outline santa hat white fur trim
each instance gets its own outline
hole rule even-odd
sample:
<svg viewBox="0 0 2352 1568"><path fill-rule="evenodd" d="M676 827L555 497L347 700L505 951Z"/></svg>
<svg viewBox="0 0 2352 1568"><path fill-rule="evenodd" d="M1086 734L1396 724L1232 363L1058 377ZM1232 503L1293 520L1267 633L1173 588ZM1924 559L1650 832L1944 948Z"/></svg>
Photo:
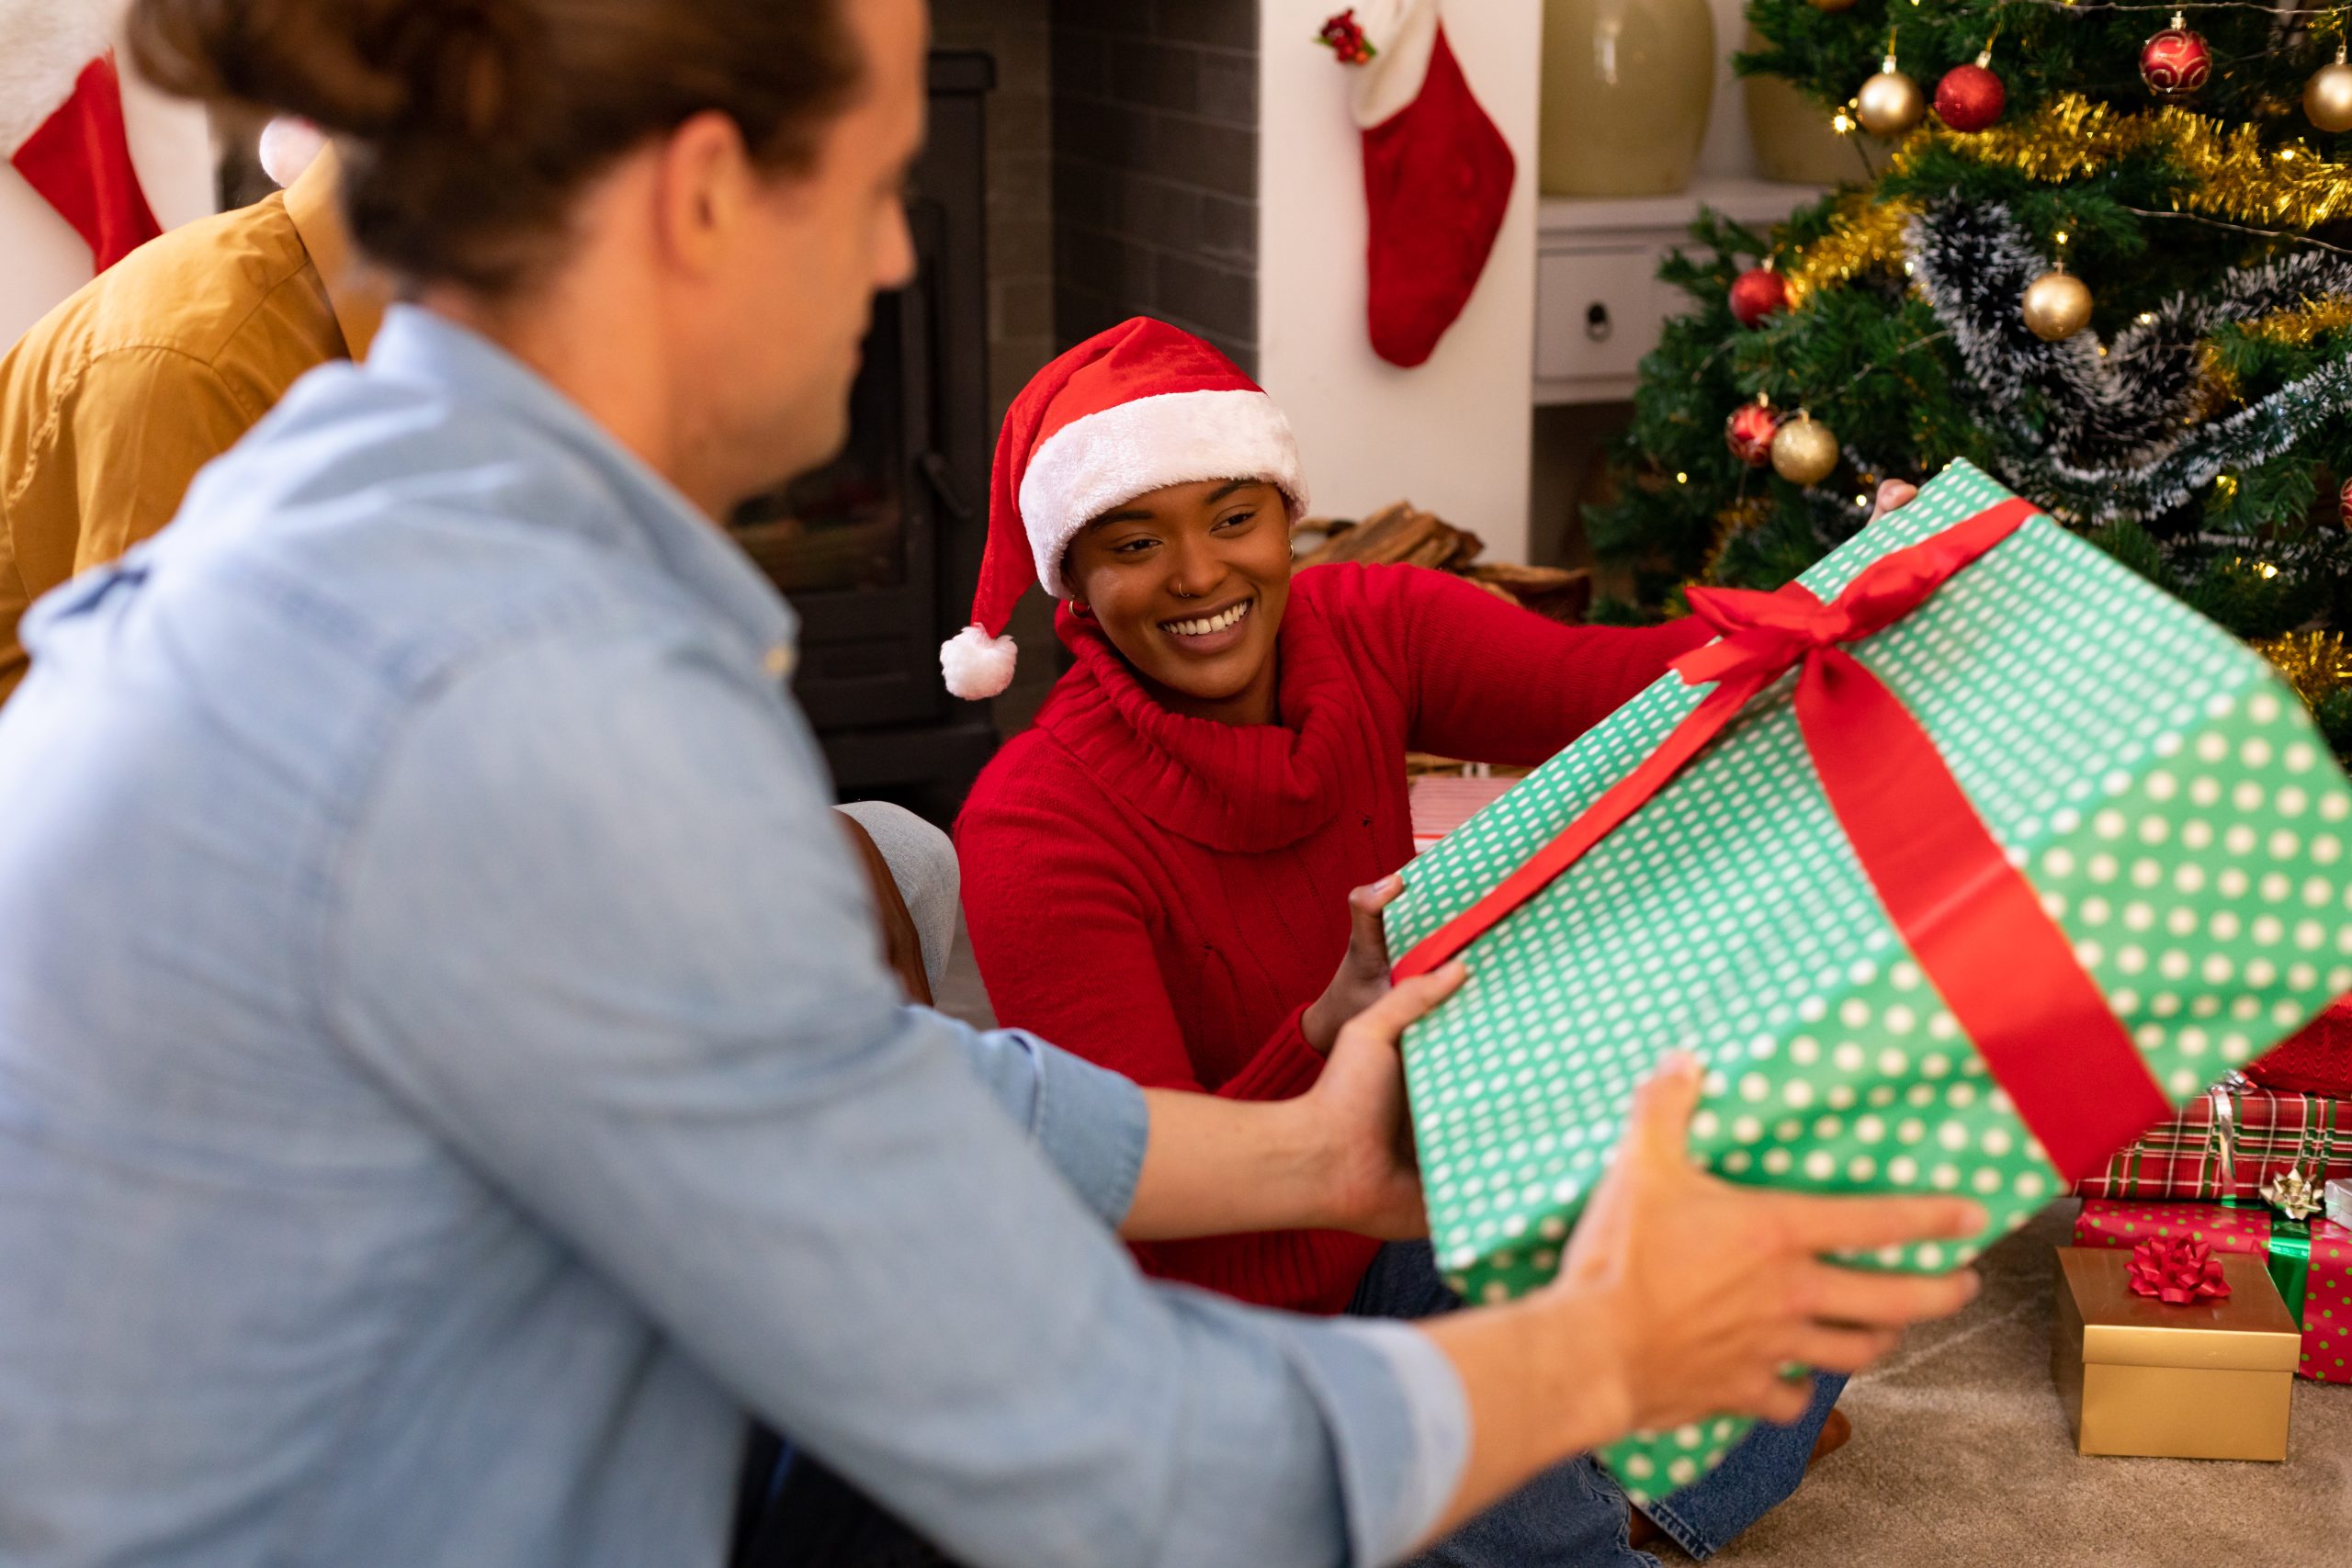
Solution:
<svg viewBox="0 0 2352 1568"><path fill-rule="evenodd" d="M0 0L0 162L5 162L69 99L83 70L110 48L112 15L95 0Z"/></svg>
<svg viewBox="0 0 2352 1568"><path fill-rule="evenodd" d="M1057 599L1071 596L1059 567L1069 544L1090 520L1134 498L1165 486L1213 479L1264 479L1284 491L1292 522L1305 515L1307 497L1292 427L1279 407L1262 390L1218 389L1169 393L1132 400L1072 421L1040 445L1024 468L1018 502L1040 583Z"/></svg>
<svg viewBox="0 0 2352 1568"><path fill-rule="evenodd" d="M1440 16L1440 0L1371 0L1357 7L1360 22L1375 51L1373 60L1351 70L1351 115L1360 129L1376 127L1412 103L1419 95L1432 57Z"/></svg>
<svg viewBox="0 0 2352 1568"><path fill-rule="evenodd" d="M941 645L940 662L947 690L957 698L975 701L997 696L1009 687L1016 665L1017 649L1011 636L989 637L982 626L969 626Z"/></svg>

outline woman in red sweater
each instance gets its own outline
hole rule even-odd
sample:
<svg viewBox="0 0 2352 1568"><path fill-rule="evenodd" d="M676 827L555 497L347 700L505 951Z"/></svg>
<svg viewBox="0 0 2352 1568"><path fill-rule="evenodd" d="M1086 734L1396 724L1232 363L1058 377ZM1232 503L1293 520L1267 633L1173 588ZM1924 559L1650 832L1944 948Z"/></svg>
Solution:
<svg viewBox="0 0 2352 1568"><path fill-rule="evenodd" d="M1378 915L1412 852L1404 756L1409 749L1500 763L1534 764L1552 755L1712 635L1694 621L1645 629L1561 626L1442 574L1409 567L1336 565L1293 575L1290 534L1307 499L1287 423L1268 398L1213 348L1166 324L1139 318L1078 346L1041 371L1009 412L996 455L990 535L974 624L942 650L950 689L978 698L1007 684L1013 649L999 631L1032 576L1062 601L1057 630L1076 659L1029 730L1007 743L977 782L956 828L973 951L999 1017L1149 1085L1260 1100L1293 1097L1314 1083L1338 1025L1386 983ZM1449 1304L1426 1254L1347 1233L1293 1231L1137 1246L1147 1269L1254 1303L1309 1312L1422 1315ZM1793 1485L1835 1389L1794 1436L1794 1462L1732 1468L1723 1506L1653 1513L1693 1551L1711 1550ZM1475 1561L1553 1562L1505 1550Z"/></svg>
<svg viewBox="0 0 2352 1568"><path fill-rule="evenodd" d="M1381 883L1412 856L1405 760L1408 750L1514 765L1543 761L1712 635L1692 621L1642 630L1558 626L1446 575L1413 568L1337 565L1292 575L1290 533L1306 501L1286 422L1216 351L1166 324L1140 319L1077 348L1040 374L1008 417L997 458L997 523L1018 517L1058 549L990 550L984 597L1009 558L1064 600L1057 630L1076 659L1029 730L1009 742L977 782L956 828L973 949L998 1015L1146 1084L1260 1100L1295 1096L1314 1081L1337 1025L1361 1003L1361 985L1333 976L1351 943L1350 891ZM1292 1232L1141 1247L1148 1269L1261 1304L1329 1314L1346 1309L1379 1243L1335 1232ZM1051 493L1067 468L1080 474L1074 506ZM1377 941L1376 894L1359 918ZM1148 422L1182 421L1173 435Z"/></svg>

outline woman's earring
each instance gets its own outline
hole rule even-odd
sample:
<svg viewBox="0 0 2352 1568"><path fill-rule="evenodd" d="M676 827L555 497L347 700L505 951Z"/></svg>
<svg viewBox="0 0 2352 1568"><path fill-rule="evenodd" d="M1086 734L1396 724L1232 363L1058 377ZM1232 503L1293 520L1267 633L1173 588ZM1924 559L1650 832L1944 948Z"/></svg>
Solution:
<svg viewBox="0 0 2352 1568"><path fill-rule="evenodd" d="M1084 602L1072 599L1070 604L1072 614L1079 618L1091 618L1091 611Z"/></svg>

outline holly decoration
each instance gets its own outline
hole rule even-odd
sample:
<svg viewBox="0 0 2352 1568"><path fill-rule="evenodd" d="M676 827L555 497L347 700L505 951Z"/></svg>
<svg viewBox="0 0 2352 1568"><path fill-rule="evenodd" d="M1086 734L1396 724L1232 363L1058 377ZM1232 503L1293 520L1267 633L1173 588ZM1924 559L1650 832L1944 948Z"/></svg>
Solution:
<svg viewBox="0 0 2352 1568"><path fill-rule="evenodd" d="M1972 133L1985 129L1999 120L2006 103L2006 87L2000 77L1989 68L1990 50L1985 51L1973 64L1963 63L1947 72L1938 84L1933 99L1934 111L1946 126L1956 132Z"/></svg>
<svg viewBox="0 0 2352 1568"><path fill-rule="evenodd" d="M1729 307L1735 318L1742 327L1754 328L1773 314L1786 309L1789 301L1784 279L1768 265L1746 270L1734 281L1729 293Z"/></svg>
<svg viewBox="0 0 2352 1568"><path fill-rule="evenodd" d="M2160 98L2174 101L2190 98L2207 84L2212 71L2211 48L2203 37L2187 28L2184 13L2175 12L2170 27L2150 38L2140 53L2140 73L2146 86Z"/></svg>
<svg viewBox="0 0 2352 1568"><path fill-rule="evenodd" d="M1353 9L1350 7L1327 18L1317 35L1317 41L1333 50L1340 64L1363 65L1374 58L1377 51L1366 38L1362 25L1356 21Z"/></svg>
<svg viewBox="0 0 2352 1568"><path fill-rule="evenodd" d="M1760 468L1771 461L1773 441L1781 423L1778 415L1759 398L1757 402L1742 405L1730 415L1725 427L1726 445L1733 455L1749 467Z"/></svg>

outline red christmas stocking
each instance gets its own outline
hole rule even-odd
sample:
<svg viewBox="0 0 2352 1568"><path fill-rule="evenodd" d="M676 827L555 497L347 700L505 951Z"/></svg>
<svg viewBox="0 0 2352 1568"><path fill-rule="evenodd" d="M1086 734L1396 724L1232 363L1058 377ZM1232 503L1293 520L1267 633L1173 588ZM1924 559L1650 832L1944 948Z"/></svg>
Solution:
<svg viewBox="0 0 2352 1568"><path fill-rule="evenodd" d="M108 46L105 13L91 0L0 0L0 142L14 167L85 238L100 272L160 231L132 166L123 122L121 93Z"/></svg>
<svg viewBox="0 0 2352 1568"><path fill-rule="evenodd" d="M1473 95L1446 38L1437 0L1391 0L1364 6L1365 19L1359 29L1351 12L1334 19L1325 37L1358 72L1352 111L1361 129L1368 217L1368 322L1372 345L1382 357L1403 367L1421 365L1469 299L1504 219L1515 173L1515 160L1504 138Z"/></svg>

